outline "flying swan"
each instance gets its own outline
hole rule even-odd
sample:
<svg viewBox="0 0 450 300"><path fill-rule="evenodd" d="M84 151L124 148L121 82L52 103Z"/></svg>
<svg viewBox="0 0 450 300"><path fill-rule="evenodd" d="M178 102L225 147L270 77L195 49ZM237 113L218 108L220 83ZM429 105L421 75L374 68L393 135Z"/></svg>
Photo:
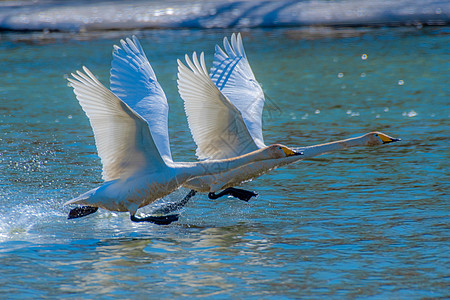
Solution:
<svg viewBox="0 0 450 300"><path fill-rule="evenodd" d="M100 207L112 211L129 212L131 220L137 222L147 221L159 224L168 224L178 219L178 215L136 217L137 210L171 193L187 181L198 176L211 175L230 170L255 161L293 156L301 154L281 145L272 145L238 157L198 162L173 162L170 150L167 122L168 105L165 95L148 60L136 37L132 39L121 40L122 48L114 46L114 56L111 73L111 91L104 87L86 67L72 75L68 80L73 88L77 99L88 117L93 130L98 153L103 166L102 176L105 183L65 203L85 205L71 210L69 218L81 217L94 212Z"/></svg>
<svg viewBox="0 0 450 300"><path fill-rule="evenodd" d="M230 43L225 36L223 43L225 52L216 44L213 66L209 75L205 65L203 51L200 55L200 62L194 52L191 59L185 54L186 66L178 59L178 89L184 103L190 130L197 147L196 152L197 158L203 161L210 159L223 159L245 154L265 147L262 131L262 113L265 100L263 90L255 78L246 56L240 34L232 34ZM210 198L216 198L228 194L232 195L246 201L257 194L233 187L255 178L272 169L304 159L330 152L357 146L372 146L390 143L400 140L379 132L371 132L358 137L312 146L298 148L304 155L255 162L230 171L211 176L204 176L189 180L183 186L191 189L190 194L197 192L210 192L212 185L215 190L226 189L219 194L209 193Z"/></svg>

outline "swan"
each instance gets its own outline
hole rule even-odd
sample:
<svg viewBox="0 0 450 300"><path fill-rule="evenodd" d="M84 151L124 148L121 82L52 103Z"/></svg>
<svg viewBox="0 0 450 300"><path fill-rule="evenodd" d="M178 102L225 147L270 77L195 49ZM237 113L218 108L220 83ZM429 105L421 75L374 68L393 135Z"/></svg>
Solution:
<svg viewBox="0 0 450 300"><path fill-rule="evenodd" d="M237 157L196 162L173 162L170 151L167 123L168 104L164 93L136 37L132 39L121 40L122 48L115 46L113 65L111 73L111 92L85 67L68 78L78 101L89 119L94 135L97 150L103 166L102 177L105 182L100 186L90 190L71 200L67 201L65 205L74 204L85 205L70 211L69 218L81 217L95 212L99 207L112 211L129 212L131 220L135 222L152 222L158 224L168 224L178 219L178 215L137 217L137 210L171 193L188 180L198 176L211 175L229 170L255 161L293 156L301 154L282 145L275 144Z"/></svg>
<svg viewBox="0 0 450 300"><path fill-rule="evenodd" d="M225 51L216 44L213 66L209 75L205 65L203 51L200 55L200 62L194 51L191 59L185 54L186 66L178 59L178 87L180 95L184 102L190 130L197 147L196 154L199 160L216 159L222 159L244 154L265 147L262 131L262 113L265 100L263 90L256 80L245 54L241 35L232 33L231 44L225 36L223 43ZM246 201L256 194L252 192L234 188L236 186L253 179L275 168L309 158L330 152L358 146L372 146L385 144L401 140L379 132L371 132L358 137L312 146L297 148L304 155L255 162L230 171L218 174L199 177L187 181L183 186L193 191L204 192L209 192L214 185L214 190L225 190L218 194L210 193L209 197L214 199L229 194Z"/></svg>

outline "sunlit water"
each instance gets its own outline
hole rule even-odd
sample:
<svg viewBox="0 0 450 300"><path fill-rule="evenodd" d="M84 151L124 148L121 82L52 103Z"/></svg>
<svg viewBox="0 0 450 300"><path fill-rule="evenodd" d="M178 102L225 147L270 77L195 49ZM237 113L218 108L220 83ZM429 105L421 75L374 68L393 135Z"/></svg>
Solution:
<svg viewBox="0 0 450 300"><path fill-rule="evenodd" d="M448 28L380 29L277 29L244 31L243 36L249 60L268 97L264 114L265 143L279 142L288 145L305 146L349 137L375 130L402 138L402 142L378 147L353 149L327 155L276 170L242 187L259 192L259 197L247 203L233 199L209 200L206 195L197 195L183 210L179 221L168 226L132 223L127 213L101 212L83 219L67 220L68 207L62 207L64 202L101 183L101 169L89 123L66 82L68 74L86 65L108 86L112 45L133 32L82 34L9 34L1 36L0 57L2 72L0 80L0 296L8 298L150 298L210 297L243 299L304 298L364 298L385 299L444 298L450 296L449 195L449 51ZM193 51L206 51L207 64L211 66L214 45L232 31L178 31L136 32L167 95L170 107L170 134L173 156L177 161L195 160L194 147L176 86L177 59ZM181 189L164 200L181 199L187 191Z"/></svg>

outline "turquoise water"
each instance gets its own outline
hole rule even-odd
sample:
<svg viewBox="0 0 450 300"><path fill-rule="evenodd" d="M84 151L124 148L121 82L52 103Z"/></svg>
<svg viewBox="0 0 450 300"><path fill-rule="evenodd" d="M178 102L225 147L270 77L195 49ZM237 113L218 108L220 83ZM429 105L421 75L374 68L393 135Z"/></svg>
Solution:
<svg viewBox="0 0 450 300"><path fill-rule="evenodd" d="M259 197L247 203L232 199L209 200L205 194L197 195L182 212L180 221L168 226L131 223L128 214L103 211L83 219L67 220L68 207L61 206L65 201L101 183L101 169L89 123L66 82L68 74L86 65L108 86L112 44L134 32L65 34L55 33L2 34L0 42L0 148L0 298L182 298L187 297L248 299L343 298L398 299L444 298L450 297L449 154L449 31L447 27L346 29L257 29L243 32L246 51L255 74L268 96L264 114L265 143L279 142L287 145L305 146L349 137L375 130L402 138L401 142L378 147L353 149L331 154L278 169L242 187L259 192ZM206 51L207 65L211 66L214 45L232 32L219 30L136 31L167 95L170 107L169 124L173 157L177 161L195 160L194 147L176 86L176 60L193 51ZM181 199L187 191L179 190L164 200Z"/></svg>

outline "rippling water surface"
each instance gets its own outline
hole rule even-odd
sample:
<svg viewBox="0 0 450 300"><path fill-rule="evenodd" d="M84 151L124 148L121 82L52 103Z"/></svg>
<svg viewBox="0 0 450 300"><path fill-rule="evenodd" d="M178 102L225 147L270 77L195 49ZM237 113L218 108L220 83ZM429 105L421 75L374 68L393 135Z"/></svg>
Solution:
<svg viewBox="0 0 450 300"><path fill-rule="evenodd" d="M264 113L264 131L266 143L280 142L288 145L305 146L349 137L375 130L402 138L402 142L378 147L353 149L327 155L278 169L242 187L258 191L259 197L247 203L233 199L210 200L204 195L197 195L182 212L180 221L168 226L131 223L128 214L103 211L82 219L66 220L69 207L61 206L65 201L101 183L101 169L89 123L66 82L67 75L85 64L108 86L112 45L134 32L78 34L2 34L0 44L0 130L0 293L11 298L59 298L65 296L76 298L201 297L271 299L275 296L287 298L364 298L385 299L444 298L450 296L449 198L448 194L449 170L449 78L448 27L416 29L273 29L244 31L243 35L247 53L254 72L268 96ZM194 147L176 86L176 59L193 51L206 51L207 64L211 66L214 45L232 31L178 31L136 31L167 95L170 107L170 137L175 160L195 160ZM164 200L179 200L188 191L181 189Z"/></svg>

